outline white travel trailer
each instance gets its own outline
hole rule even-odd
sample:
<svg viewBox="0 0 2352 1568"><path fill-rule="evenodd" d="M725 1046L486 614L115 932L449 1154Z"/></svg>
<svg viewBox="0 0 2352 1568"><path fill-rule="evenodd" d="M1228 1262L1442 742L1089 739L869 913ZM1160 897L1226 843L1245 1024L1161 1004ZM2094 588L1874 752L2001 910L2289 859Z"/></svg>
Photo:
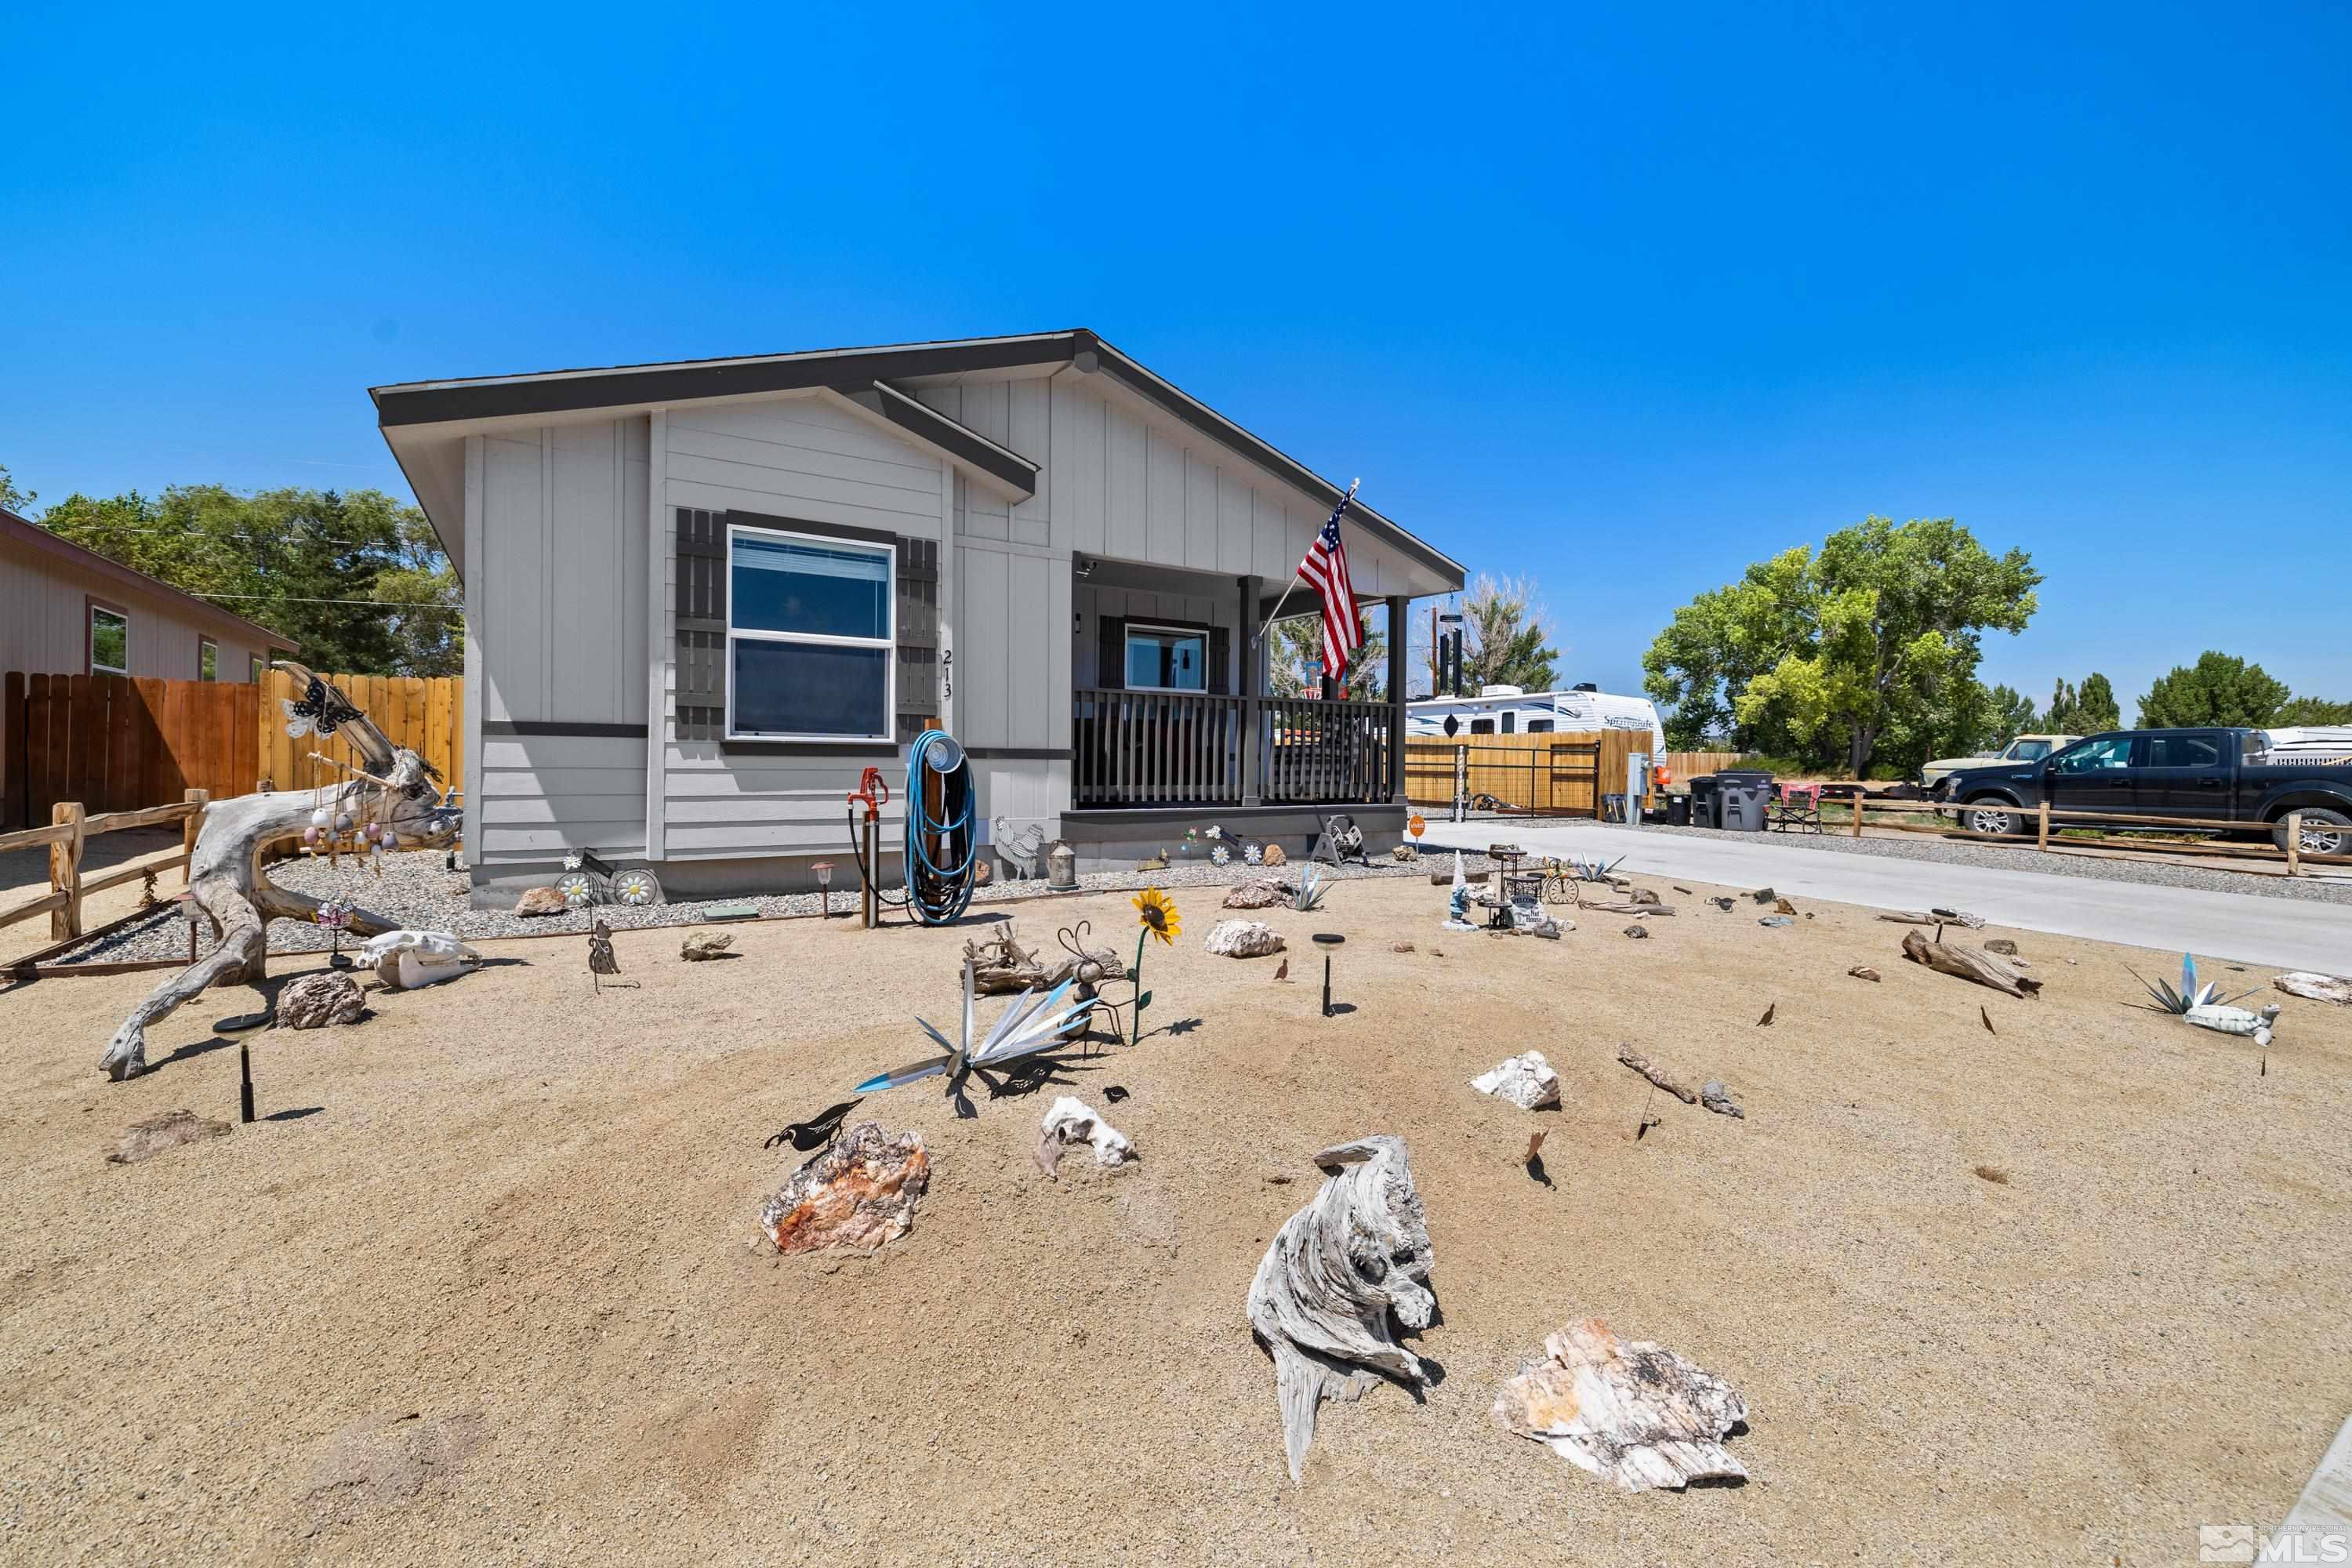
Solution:
<svg viewBox="0 0 2352 1568"><path fill-rule="evenodd" d="M1511 685L1486 685L1477 696L1414 700L1408 703L1408 735L1413 738L1462 738L1491 734L1591 732L1611 729L1642 731L1649 735L1651 755L1663 759L1667 748L1657 710L1648 699L1601 693L1586 685L1563 692L1529 693Z"/></svg>

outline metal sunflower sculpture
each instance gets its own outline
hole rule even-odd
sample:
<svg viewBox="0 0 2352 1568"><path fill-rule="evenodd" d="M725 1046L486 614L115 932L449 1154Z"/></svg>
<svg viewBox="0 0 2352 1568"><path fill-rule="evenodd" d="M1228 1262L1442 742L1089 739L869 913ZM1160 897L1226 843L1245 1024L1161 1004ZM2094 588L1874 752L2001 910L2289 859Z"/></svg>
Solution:
<svg viewBox="0 0 2352 1568"><path fill-rule="evenodd" d="M1156 937L1164 944L1171 946L1181 929L1179 911L1171 900L1160 889L1151 886L1132 900L1139 912L1140 928L1131 975L1136 988L1129 1045L1139 1044L1141 1014L1151 1000L1151 994L1141 988L1142 953L1147 937Z"/></svg>

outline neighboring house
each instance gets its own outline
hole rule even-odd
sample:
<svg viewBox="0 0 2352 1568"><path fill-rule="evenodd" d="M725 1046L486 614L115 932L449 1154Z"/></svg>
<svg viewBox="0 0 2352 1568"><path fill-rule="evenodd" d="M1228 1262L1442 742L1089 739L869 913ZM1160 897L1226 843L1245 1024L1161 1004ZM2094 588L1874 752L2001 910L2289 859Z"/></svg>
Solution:
<svg viewBox="0 0 2352 1568"><path fill-rule="evenodd" d="M186 680L252 680L275 650L295 651L296 643L162 581L116 563L5 510L0 510L0 670L57 675L110 674Z"/></svg>
<svg viewBox="0 0 2352 1568"><path fill-rule="evenodd" d="M549 878L569 847L653 861L674 896L807 886L816 858L848 866L847 793L876 765L892 790L883 840L896 864L907 741L934 721L969 750L982 820L1069 840L1086 864L1129 860L1212 823L1304 848L1327 811L1351 813L1378 850L1402 828L1403 647L1392 637L1385 703L1265 698L1260 628L1341 492L1084 330L1046 334L385 386L373 390L381 429L465 583L468 722L466 843L481 898ZM1402 627L1407 599L1460 590L1462 566L1360 503L1342 524L1357 597ZM1318 609L1302 583L1286 614Z"/></svg>

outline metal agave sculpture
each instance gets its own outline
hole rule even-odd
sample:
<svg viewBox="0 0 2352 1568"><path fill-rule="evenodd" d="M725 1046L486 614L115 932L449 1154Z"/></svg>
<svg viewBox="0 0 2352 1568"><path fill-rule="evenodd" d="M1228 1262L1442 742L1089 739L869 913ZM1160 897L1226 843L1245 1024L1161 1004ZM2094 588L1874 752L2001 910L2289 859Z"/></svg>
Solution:
<svg viewBox="0 0 2352 1568"><path fill-rule="evenodd" d="M2232 1002L2254 994L2261 987L2254 987L2227 998L2222 997L2219 983L2210 982L2200 984L2192 954L2185 953L2179 990L2163 981L2151 982L2129 970L2154 999L2158 1010L2175 1015L2186 1015L2194 1008Z"/></svg>
<svg viewBox="0 0 2352 1568"><path fill-rule="evenodd" d="M1003 1063L1053 1047L1089 1014L1095 1004L1091 999L1068 1007L1062 1005L1076 983L1075 978L1044 993L1033 988L1019 994L976 1045L975 965L969 956L963 965L961 1025L959 1041L951 1042L938 1029L918 1016L917 1023L946 1053L903 1068L877 1074L856 1086L854 1093L863 1095L917 1082L943 1073L948 1076L947 1096L963 1117L974 1114L962 1094L963 1081L973 1068Z"/></svg>
<svg viewBox="0 0 2352 1568"><path fill-rule="evenodd" d="M1626 857L1621 856L1614 859L1607 860L1570 857L1567 862L1577 880L1591 882L1605 882L1617 866L1621 865Z"/></svg>
<svg viewBox="0 0 2352 1568"><path fill-rule="evenodd" d="M1332 879L1312 862L1302 865L1297 886L1293 894L1293 909L1302 912L1314 910L1318 908L1328 890Z"/></svg>

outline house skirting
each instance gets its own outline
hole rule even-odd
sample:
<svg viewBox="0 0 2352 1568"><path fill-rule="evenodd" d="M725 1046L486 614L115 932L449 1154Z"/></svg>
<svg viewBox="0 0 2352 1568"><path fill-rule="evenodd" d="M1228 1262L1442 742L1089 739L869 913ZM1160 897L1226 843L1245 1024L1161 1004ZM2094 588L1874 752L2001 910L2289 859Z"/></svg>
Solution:
<svg viewBox="0 0 2352 1568"><path fill-rule="evenodd" d="M1216 825L1227 834L1280 845L1287 856L1297 858L1309 853L1328 816L1347 814L1363 832L1368 854L1383 857L1403 838L1409 808L1401 802L1388 805L1349 805L1086 810L1063 814L1058 837L1070 844L1081 872L1132 869L1135 861L1164 851L1175 864L1185 831Z"/></svg>

